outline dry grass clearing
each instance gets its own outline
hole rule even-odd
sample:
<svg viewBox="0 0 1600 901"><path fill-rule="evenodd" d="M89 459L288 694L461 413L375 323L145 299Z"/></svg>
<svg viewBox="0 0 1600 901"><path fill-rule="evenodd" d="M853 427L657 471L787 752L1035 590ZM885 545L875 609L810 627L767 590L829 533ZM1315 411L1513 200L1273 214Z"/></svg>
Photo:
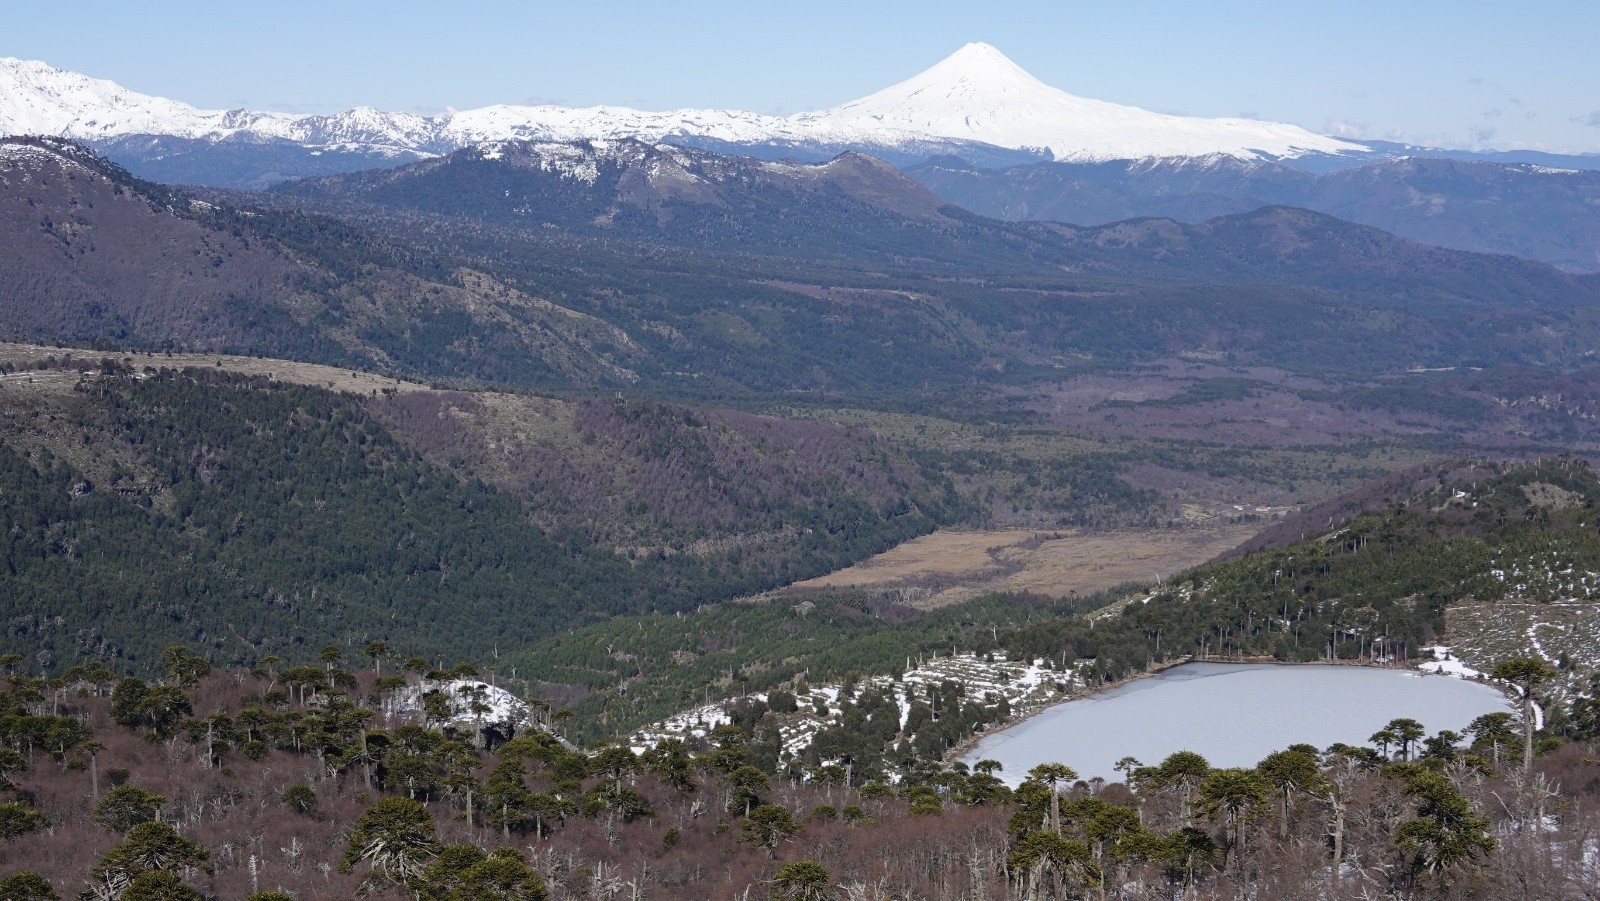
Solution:
<svg viewBox="0 0 1600 901"><path fill-rule="evenodd" d="M795 588L855 587L896 591L904 602L923 608L955 604L992 591L1029 591L1053 596L1084 595L1130 582L1150 582L1190 568L1240 544L1261 530L1262 523L1239 523L1192 529L1081 533L1069 530L1048 532L1033 530L944 530L908 542L854 566L796 584Z"/></svg>
<svg viewBox="0 0 1600 901"><path fill-rule="evenodd" d="M38 384L61 383L70 386L79 376L66 372L29 372L28 367L50 358L94 361L110 359L142 370L146 368L203 368L250 376L261 376L289 383L320 387L342 392L367 395L390 389L399 392L429 390L427 385L362 371L275 359L214 354L119 351L105 351L0 342L0 363L9 363L21 370L3 377L4 381L15 384Z"/></svg>

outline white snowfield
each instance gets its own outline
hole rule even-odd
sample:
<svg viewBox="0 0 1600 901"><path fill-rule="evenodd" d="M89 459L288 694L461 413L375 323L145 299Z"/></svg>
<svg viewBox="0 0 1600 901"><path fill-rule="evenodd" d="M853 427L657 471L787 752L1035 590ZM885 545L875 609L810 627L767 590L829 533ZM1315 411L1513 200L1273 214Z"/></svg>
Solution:
<svg viewBox="0 0 1600 901"><path fill-rule="evenodd" d="M803 114L796 119L813 118L837 127L906 132L975 141L1012 149L1048 148L1058 160L1085 161L1225 155L1248 160L1270 157L1296 157L1311 153L1363 153L1368 148L1288 125L1236 118L1205 118L1168 115L1076 96L1043 83L988 44L973 42L919 75L866 97L816 114Z"/></svg>
<svg viewBox="0 0 1600 901"><path fill-rule="evenodd" d="M142 94L112 82L54 68L42 62L0 58L0 134L41 134L97 141L127 135L164 135L197 139L281 139L317 149L359 150L410 158L441 154L483 142L508 140L567 141L633 138L653 143L693 137L736 144L785 143L888 150L950 140L1010 149L1048 150L1058 159L1069 161L1224 156L1247 160L1369 152L1367 147L1315 134L1295 126L1235 118L1217 119L1175 116L1078 97L1040 82L988 44L972 43L915 77L856 101L821 111L779 117L741 111L693 109L652 112L605 106L586 108L498 105L434 116L384 112L365 106L329 116L241 110L202 110L174 100Z"/></svg>

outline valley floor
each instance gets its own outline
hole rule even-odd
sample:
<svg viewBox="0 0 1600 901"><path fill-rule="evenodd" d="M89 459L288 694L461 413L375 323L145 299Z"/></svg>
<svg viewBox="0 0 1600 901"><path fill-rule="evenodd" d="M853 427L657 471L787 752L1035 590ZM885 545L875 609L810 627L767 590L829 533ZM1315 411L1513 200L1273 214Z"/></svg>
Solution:
<svg viewBox="0 0 1600 901"><path fill-rule="evenodd" d="M1261 530L1262 523L1218 523L1194 529L1121 530L1096 534L1074 530L1043 531L1018 529L978 530L942 530L907 542L853 566L795 584L796 589L861 588L892 593L899 602L926 609L959 603L990 592L1031 592L1057 597L1084 596L1129 583L1149 583L1200 564L1232 549Z"/></svg>

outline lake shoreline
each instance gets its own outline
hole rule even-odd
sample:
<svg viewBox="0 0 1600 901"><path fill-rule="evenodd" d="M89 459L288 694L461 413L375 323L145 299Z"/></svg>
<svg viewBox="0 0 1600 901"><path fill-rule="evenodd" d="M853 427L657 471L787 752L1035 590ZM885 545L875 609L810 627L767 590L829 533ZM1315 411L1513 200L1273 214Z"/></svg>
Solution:
<svg viewBox="0 0 1600 901"><path fill-rule="evenodd" d="M954 761L965 759L986 739L1015 728L1037 717L1070 703L1096 698L1167 672L1176 668L1193 664L1212 664L1242 666L1268 666L1292 668L1311 667L1333 667L1410 672L1418 678L1438 676L1468 684L1480 685L1492 688L1514 706L1521 701L1504 687L1489 680L1468 678L1447 673L1421 671L1417 666L1425 660L1409 660L1403 665L1346 659L1306 661L1284 661L1269 657L1234 657L1222 658L1211 656L1201 658L1187 656L1153 664L1142 672L1097 686L1093 690L1068 695L1028 709L1000 724L996 724L961 741L946 753L945 760Z"/></svg>

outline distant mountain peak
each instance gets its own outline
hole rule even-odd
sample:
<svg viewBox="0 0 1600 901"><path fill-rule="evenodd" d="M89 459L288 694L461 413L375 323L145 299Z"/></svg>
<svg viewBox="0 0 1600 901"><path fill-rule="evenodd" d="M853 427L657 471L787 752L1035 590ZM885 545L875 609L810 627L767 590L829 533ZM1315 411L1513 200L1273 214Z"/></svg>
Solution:
<svg viewBox="0 0 1600 901"><path fill-rule="evenodd" d="M842 128L877 128L984 143L1007 148L1048 149L1057 159L1079 161L1223 155L1241 159L1293 157L1311 153L1351 154L1368 152L1364 146L1318 135L1292 125L1234 118L1214 119L1160 114L1133 107L1079 97L1042 82L991 45L979 42L965 45L935 65L906 80L868 96L809 116Z"/></svg>
<svg viewBox="0 0 1600 901"><path fill-rule="evenodd" d="M545 141L638 138L651 143L708 141L721 148L777 146L809 155L855 148L875 155L959 153L1041 155L1072 161L1222 155L1244 160L1322 153L1355 154L1367 148L1286 125L1238 119L1206 119L1165 115L1075 96L1043 83L989 44L978 42L965 45L924 72L867 97L827 110L784 117L729 110L638 111L613 107L495 106L431 116L381 111L365 106L327 116L244 110L206 110L35 61L0 59L0 133L55 135L101 143L133 135L165 136L214 144L229 141L275 143L314 153L330 151L406 159L442 154L479 143L515 139Z"/></svg>
<svg viewBox="0 0 1600 901"><path fill-rule="evenodd" d="M950 55L947 60L971 59L1000 61L1006 64L1016 65L997 48L986 42L976 41L968 43Z"/></svg>
<svg viewBox="0 0 1600 901"><path fill-rule="evenodd" d="M1050 90L1048 86L1021 67L992 45L980 41L965 45L938 63L921 73L912 80L931 86L943 85L953 90L966 90L977 94L1019 89L1026 90Z"/></svg>

